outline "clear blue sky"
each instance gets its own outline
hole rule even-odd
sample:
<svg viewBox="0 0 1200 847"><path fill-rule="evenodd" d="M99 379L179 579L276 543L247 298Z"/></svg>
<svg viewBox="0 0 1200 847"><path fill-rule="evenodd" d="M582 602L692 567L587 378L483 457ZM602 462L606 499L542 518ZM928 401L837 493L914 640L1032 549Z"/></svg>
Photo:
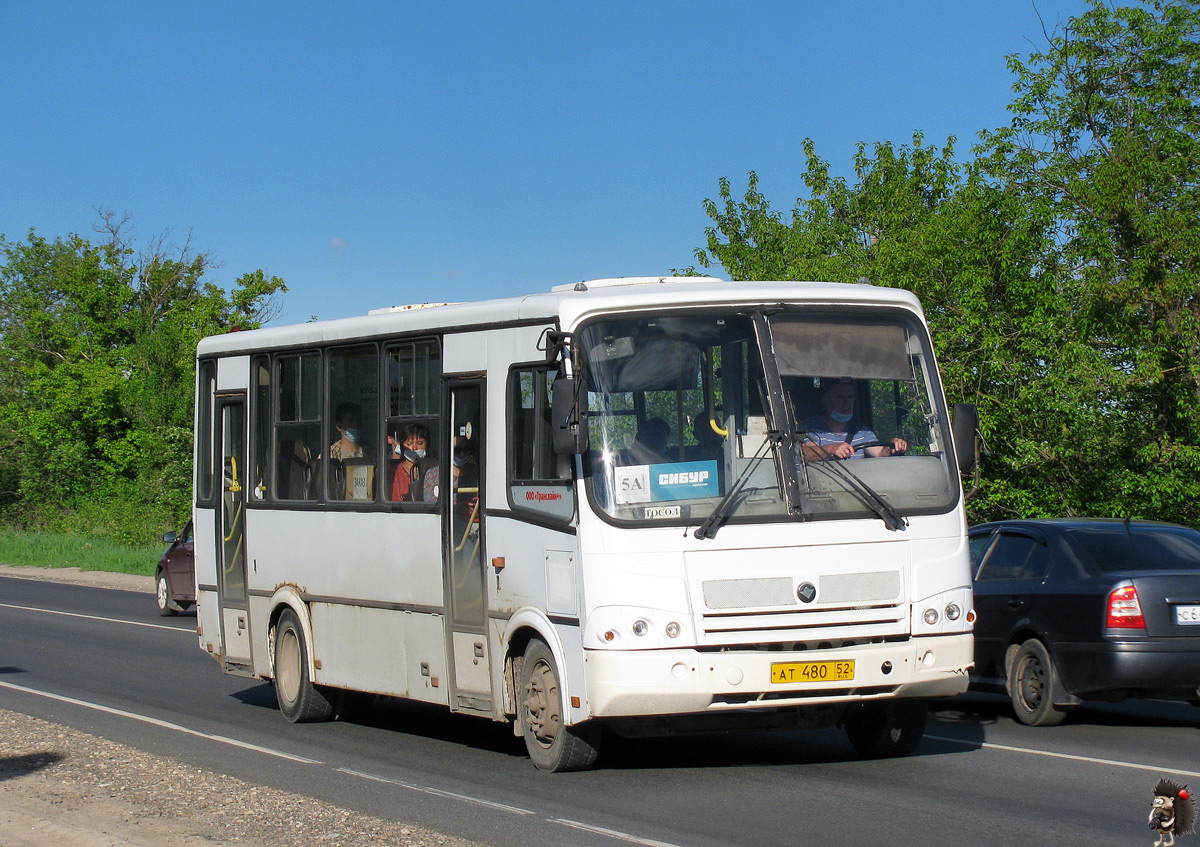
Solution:
<svg viewBox="0 0 1200 847"><path fill-rule="evenodd" d="M1085 0L794 0L790 2L469 2L465 3L39 2L0 0L0 234L21 242L31 226L47 239L75 232L93 239L97 207L131 215L140 244L168 229L222 264L209 278L223 287L257 267L288 282L281 323L356 315L381 306L522 294L588 278L662 274L691 264L708 222L701 205L725 175L739 194L751 169L775 207L787 211L802 191L802 139L810 136L837 172L848 174L856 143L909 142L915 129L938 146L953 134L964 153L981 129L1005 125L1013 80L1004 57L1044 46L1043 32L1086 10Z"/></svg>

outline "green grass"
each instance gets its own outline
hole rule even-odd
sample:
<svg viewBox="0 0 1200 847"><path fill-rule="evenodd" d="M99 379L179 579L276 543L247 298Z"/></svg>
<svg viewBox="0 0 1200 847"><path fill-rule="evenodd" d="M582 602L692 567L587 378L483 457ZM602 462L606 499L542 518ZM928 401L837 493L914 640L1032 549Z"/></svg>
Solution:
<svg viewBox="0 0 1200 847"><path fill-rule="evenodd" d="M133 546L122 545L102 539L58 532L30 531L0 527L0 564L49 568L77 567L85 571L106 571L153 576L155 566L165 548L164 544Z"/></svg>

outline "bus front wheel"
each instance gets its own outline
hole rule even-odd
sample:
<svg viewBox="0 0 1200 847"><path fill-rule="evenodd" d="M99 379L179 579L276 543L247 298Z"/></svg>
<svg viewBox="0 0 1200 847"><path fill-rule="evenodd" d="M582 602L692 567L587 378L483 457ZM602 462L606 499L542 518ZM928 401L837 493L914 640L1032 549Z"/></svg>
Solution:
<svg viewBox="0 0 1200 847"><path fill-rule="evenodd" d="M597 758L601 733L598 725L587 723L567 727L563 718L563 700L558 669L548 645L535 638L526 646L521 671L518 717L527 750L532 761L540 769L553 772L583 770L591 767Z"/></svg>
<svg viewBox="0 0 1200 847"><path fill-rule="evenodd" d="M274 665L275 689L279 708L287 720L294 723L329 720L334 715L334 702L322 688L312 684L309 673L308 648L302 628L294 612L289 609L281 614L276 627L274 643Z"/></svg>

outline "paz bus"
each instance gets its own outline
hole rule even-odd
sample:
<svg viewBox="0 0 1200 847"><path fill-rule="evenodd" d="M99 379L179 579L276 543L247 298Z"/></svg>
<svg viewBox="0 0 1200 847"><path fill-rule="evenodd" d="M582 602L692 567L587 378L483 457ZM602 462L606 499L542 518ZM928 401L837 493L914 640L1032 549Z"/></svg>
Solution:
<svg viewBox="0 0 1200 847"><path fill-rule="evenodd" d="M282 715L294 722L346 717L378 696L411 699L510 724L538 768L553 771L592 767L606 734L641 735L732 728L842 727L860 755L904 756L922 739L929 700L967 689L974 617L961 474L974 467L975 407L947 408L921 306L912 293L865 283L747 282L671 277L594 280L508 300L384 308L360 317L228 333L198 344L194 511L199 643L230 674L272 681ZM853 409L845 448L822 438L825 391L836 384Z"/></svg>

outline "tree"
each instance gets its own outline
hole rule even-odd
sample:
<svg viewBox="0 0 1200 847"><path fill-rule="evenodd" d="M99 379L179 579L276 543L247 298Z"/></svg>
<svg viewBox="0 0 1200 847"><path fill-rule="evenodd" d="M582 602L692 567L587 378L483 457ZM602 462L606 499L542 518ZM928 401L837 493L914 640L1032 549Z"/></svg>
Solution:
<svg viewBox="0 0 1200 847"><path fill-rule="evenodd" d="M939 151L915 134L911 146L860 145L854 158L855 184L834 176L806 140L805 196L797 200L788 222L772 209L751 173L744 200L734 201L728 180L721 180L719 202L705 201L713 225L696 259L702 267L719 261L735 279L815 279L850 282L860 279L913 289L925 303L950 398L976 401L991 451L981 495L971 504L973 518L1019 515L1085 514L1147 516L1200 524L1200 325L1196 279L1198 119L1197 2L1111 10L1096 0L1088 12L1048 38L1047 51L1008 61L1018 76L1012 126L986 134L967 162L955 159L953 138Z"/></svg>
<svg viewBox="0 0 1200 847"><path fill-rule="evenodd" d="M1027 203L1047 205L1059 228L1052 252L1070 293L1076 326L1100 364L1087 373L1098 420L1094 432L1072 432L1079 460L1103 469L1088 504L1102 514L1164 516L1199 523L1200 419L1200 214L1200 2L1154 0L1136 7L1112 8L1093 0L1089 10L1049 37L1047 48L1026 58L1008 58L1016 79L1011 125L983 135L980 151L991 174Z"/></svg>
<svg viewBox="0 0 1200 847"><path fill-rule="evenodd" d="M286 290L283 281L257 271L238 278L229 294L204 278L212 266L210 257L189 247L168 248L165 234L138 256L127 239L128 222L104 213L101 228L107 240L96 246L76 234L50 242L30 230L26 242L14 243L0 237L0 417L7 438L0 456L0 510L11 519L46 519L66 511L105 504L125 515L143 515L170 524L186 514L190 487L194 352L200 337L236 327L252 328L273 314L275 294Z"/></svg>

